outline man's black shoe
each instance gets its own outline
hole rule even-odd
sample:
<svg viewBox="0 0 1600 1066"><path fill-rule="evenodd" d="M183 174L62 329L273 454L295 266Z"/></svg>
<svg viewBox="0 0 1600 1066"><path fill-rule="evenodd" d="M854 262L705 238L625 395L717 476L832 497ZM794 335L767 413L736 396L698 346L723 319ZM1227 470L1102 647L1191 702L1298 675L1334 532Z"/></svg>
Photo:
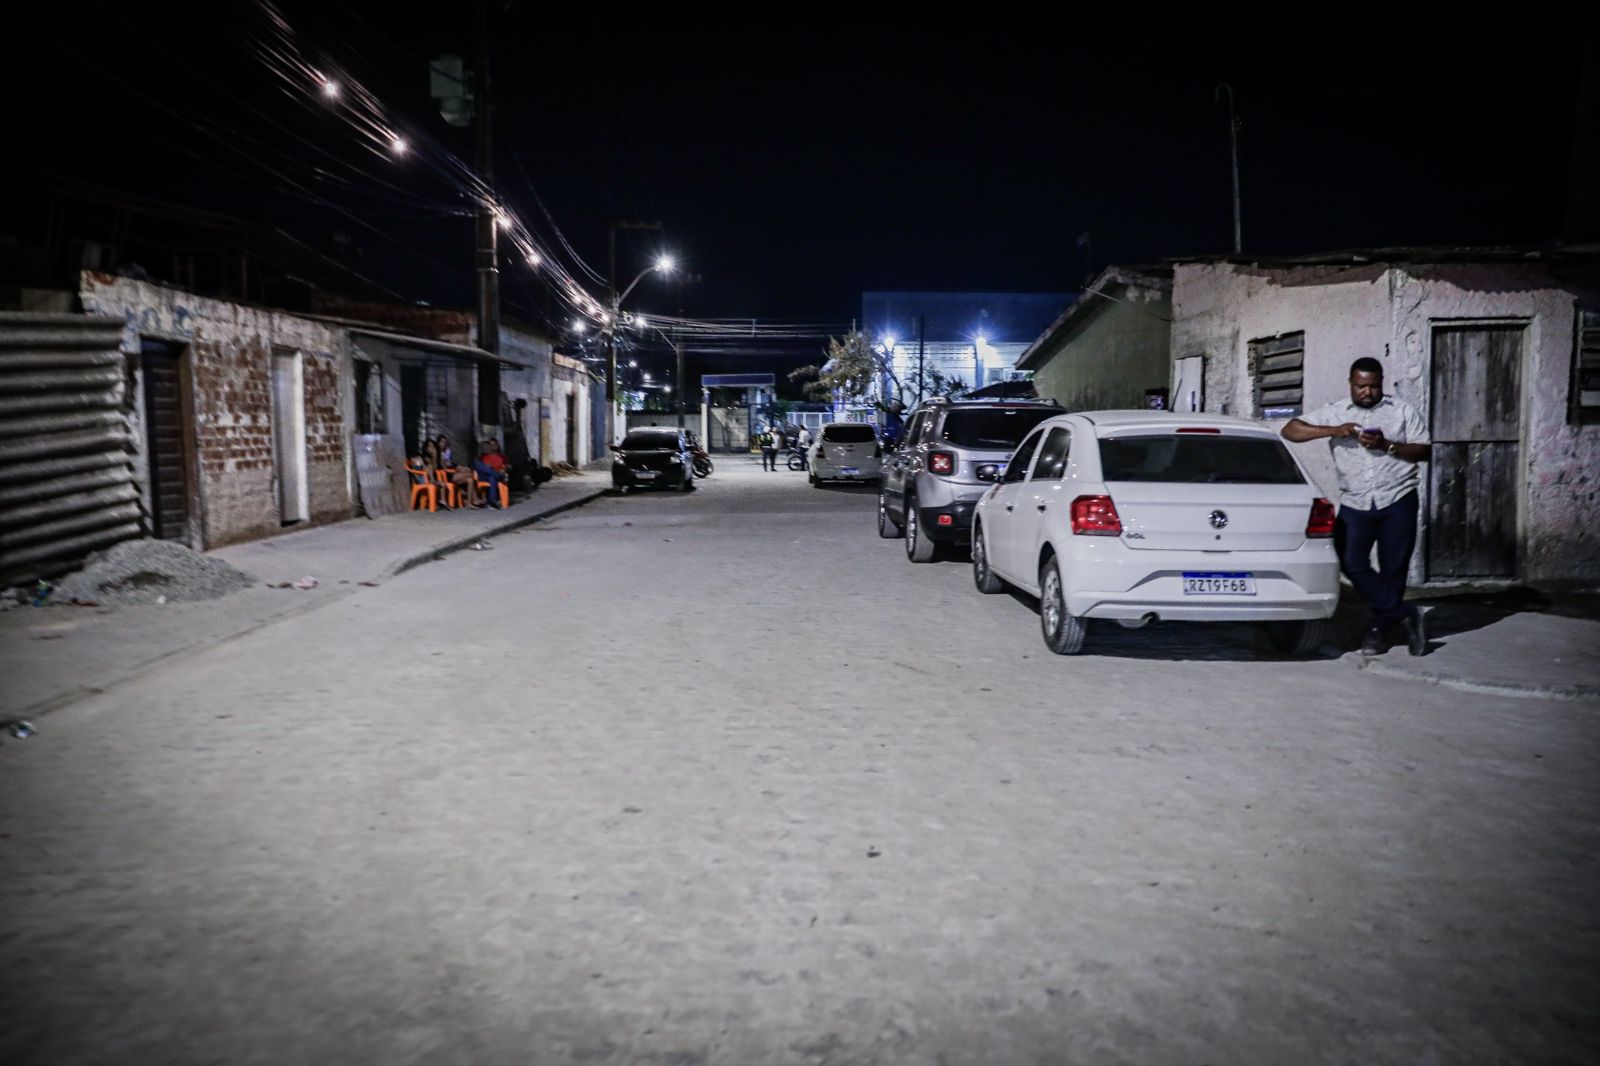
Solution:
<svg viewBox="0 0 1600 1066"><path fill-rule="evenodd" d="M1361 646L1360 653L1365 656L1374 656L1383 654L1388 648L1381 629L1374 628L1368 630Z"/></svg>
<svg viewBox="0 0 1600 1066"><path fill-rule="evenodd" d="M1411 656L1423 656L1427 650L1427 640L1424 619L1421 612L1417 612L1401 621L1406 635L1408 651Z"/></svg>

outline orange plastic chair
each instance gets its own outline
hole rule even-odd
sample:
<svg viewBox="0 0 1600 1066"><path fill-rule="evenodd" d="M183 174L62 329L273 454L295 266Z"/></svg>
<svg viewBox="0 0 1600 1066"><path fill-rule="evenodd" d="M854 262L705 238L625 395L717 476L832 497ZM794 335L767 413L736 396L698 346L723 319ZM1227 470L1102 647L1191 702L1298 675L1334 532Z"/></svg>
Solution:
<svg viewBox="0 0 1600 1066"><path fill-rule="evenodd" d="M428 480L426 471L419 467L406 463L404 468L412 480L412 488L410 508L414 510L419 509L419 498L425 497L430 512L436 512L438 496L438 483Z"/></svg>
<svg viewBox="0 0 1600 1066"><path fill-rule="evenodd" d="M437 468L435 473L438 483L445 495L446 507L453 509L461 507L460 496L460 487L450 478L455 468Z"/></svg>
<svg viewBox="0 0 1600 1066"><path fill-rule="evenodd" d="M508 487L505 481L501 480L498 484L500 502L503 508L509 508L509 492ZM489 483L475 477L474 480L477 488L487 493Z"/></svg>

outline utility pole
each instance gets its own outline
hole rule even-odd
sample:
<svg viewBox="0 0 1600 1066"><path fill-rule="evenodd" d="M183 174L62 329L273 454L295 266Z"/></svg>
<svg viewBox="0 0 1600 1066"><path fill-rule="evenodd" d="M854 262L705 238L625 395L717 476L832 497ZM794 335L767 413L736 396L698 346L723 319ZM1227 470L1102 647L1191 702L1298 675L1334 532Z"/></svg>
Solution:
<svg viewBox="0 0 1600 1066"><path fill-rule="evenodd" d="M615 338L615 331L619 324L618 295L616 289L616 234L618 230L657 230L661 228L659 222L620 222L612 221L608 229L607 307L612 320L605 324L606 363L607 367L606 389L608 446L616 441L617 360Z"/></svg>
<svg viewBox="0 0 1600 1066"><path fill-rule="evenodd" d="M672 325L671 341L676 357L675 391L677 426L681 431L685 425L685 365L684 352L678 338L678 325L676 321ZM682 294L683 279L680 274L676 279L679 299L678 318L683 317ZM702 447L710 448L708 444L702 443Z"/></svg>
<svg viewBox="0 0 1600 1066"><path fill-rule="evenodd" d="M486 193L476 214L476 244L478 347L497 356L500 349L499 327L500 321L496 206L493 200L492 102L490 68L489 0L477 0L475 30L477 61L474 73L476 102L475 121L476 165ZM495 425L499 423L500 371L496 363L482 365L477 373L479 422Z"/></svg>
<svg viewBox="0 0 1600 1066"><path fill-rule="evenodd" d="M1221 94L1226 91L1228 100L1233 206L1233 251L1235 255L1240 255L1242 248L1241 208L1238 144L1238 134L1241 128L1241 123L1235 113L1233 88L1227 83L1219 83L1214 94L1214 102L1220 102Z"/></svg>

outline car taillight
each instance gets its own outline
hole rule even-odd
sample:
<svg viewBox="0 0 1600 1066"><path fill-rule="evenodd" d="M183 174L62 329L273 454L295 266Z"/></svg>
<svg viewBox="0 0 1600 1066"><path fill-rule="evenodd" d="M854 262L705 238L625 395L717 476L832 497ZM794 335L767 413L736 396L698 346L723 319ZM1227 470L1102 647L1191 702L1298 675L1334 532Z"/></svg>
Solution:
<svg viewBox="0 0 1600 1066"><path fill-rule="evenodd" d="M1072 501L1070 510L1072 532L1076 535L1118 536L1123 532L1120 520L1111 497L1104 495L1091 496L1081 496Z"/></svg>
<svg viewBox="0 0 1600 1066"><path fill-rule="evenodd" d="M824 450L823 446L819 444L816 449L814 458L824 458Z"/></svg>
<svg viewBox="0 0 1600 1066"><path fill-rule="evenodd" d="M875 447L874 458L881 459L882 455L882 450L881 443Z"/></svg>
<svg viewBox="0 0 1600 1066"><path fill-rule="evenodd" d="M1325 538L1333 536L1335 527L1335 507L1327 498L1315 498L1312 505L1306 531L1307 538Z"/></svg>
<svg viewBox="0 0 1600 1066"><path fill-rule="evenodd" d="M937 451L930 453L928 459L928 468L930 472L937 474L950 474L954 472L955 466L955 457L953 453Z"/></svg>

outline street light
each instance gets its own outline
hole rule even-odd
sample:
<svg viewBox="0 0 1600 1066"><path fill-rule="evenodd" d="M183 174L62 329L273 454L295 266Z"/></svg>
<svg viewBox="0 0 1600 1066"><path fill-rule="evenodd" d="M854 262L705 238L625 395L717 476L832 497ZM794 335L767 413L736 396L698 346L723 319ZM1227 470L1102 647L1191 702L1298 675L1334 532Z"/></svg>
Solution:
<svg viewBox="0 0 1600 1066"><path fill-rule="evenodd" d="M651 273L669 274L675 267L674 259L669 255L664 254L659 256L653 264L640 272L621 293L612 295L609 315L604 317L607 358L607 398L609 406L608 417L608 430L614 434L615 414L617 399L617 366L615 336L613 324L618 320L620 307L638 284Z"/></svg>

